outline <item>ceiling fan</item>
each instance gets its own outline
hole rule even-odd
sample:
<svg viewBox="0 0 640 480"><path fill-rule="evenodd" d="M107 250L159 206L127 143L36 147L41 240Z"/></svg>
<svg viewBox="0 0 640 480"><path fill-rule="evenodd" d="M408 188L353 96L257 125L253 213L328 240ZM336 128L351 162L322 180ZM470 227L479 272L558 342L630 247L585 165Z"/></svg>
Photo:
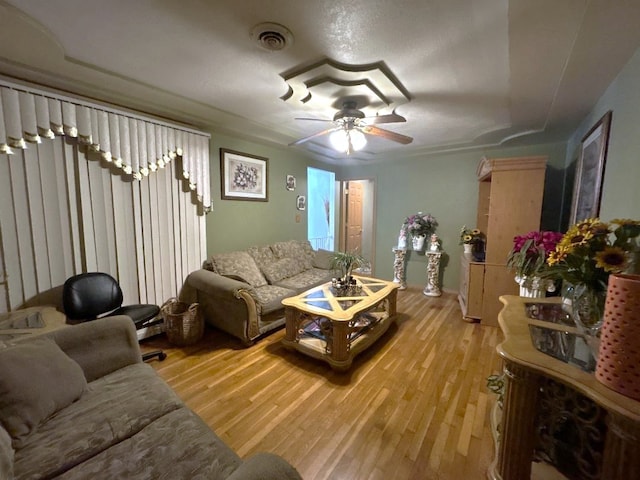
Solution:
<svg viewBox="0 0 640 480"><path fill-rule="evenodd" d="M406 122L405 118L395 113L367 117L362 111L357 109L357 103L351 99L343 102L342 108L334 115L333 120L312 118L296 118L296 120L315 121L334 123L332 127L293 142L288 146L293 146L301 144L318 137L329 134L330 141L336 150L343 151L348 155L355 151L362 149L366 143L366 135L376 136L403 144L410 144L414 138L374 126L377 124Z"/></svg>

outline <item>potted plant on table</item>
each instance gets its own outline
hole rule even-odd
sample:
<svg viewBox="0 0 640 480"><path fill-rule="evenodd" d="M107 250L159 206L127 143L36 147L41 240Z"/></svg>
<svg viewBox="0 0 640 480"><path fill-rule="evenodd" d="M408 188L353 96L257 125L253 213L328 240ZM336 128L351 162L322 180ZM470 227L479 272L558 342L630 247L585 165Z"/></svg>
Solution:
<svg viewBox="0 0 640 480"><path fill-rule="evenodd" d="M460 231L460 239L459 244L463 245L465 255L471 256L475 246L476 247L482 245L484 242L484 236L479 229L470 229L463 225Z"/></svg>
<svg viewBox="0 0 640 480"><path fill-rule="evenodd" d="M342 252L338 251L333 254L330 265L331 269L334 270L340 271L341 275L338 279L334 279L333 283L335 288L340 289L343 287L349 287L355 284L355 281L352 276L353 270L366 264L367 260L361 255L355 252Z"/></svg>
<svg viewBox="0 0 640 480"><path fill-rule="evenodd" d="M426 237L435 230L437 223L436 219L430 214L424 214L421 212L416 213L418 214L411 215L404 220L403 227L412 237L412 243L413 249L419 251L423 249Z"/></svg>
<svg viewBox="0 0 640 480"><path fill-rule="evenodd" d="M533 231L523 235L514 236L513 247L507 258L507 266L515 271L515 280L520 287L520 296L536 298L541 298L545 296L547 291L551 292L555 291L555 281L550 278L541 278L540 274L545 267L550 254L555 250L557 244L563 236L561 232L549 231Z"/></svg>
<svg viewBox="0 0 640 480"><path fill-rule="evenodd" d="M597 218L589 218L581 221L571 226L558 243L547 259L547 266L542 272L543 276L560 278L572 286L573 292L571 301L573 317L577 324L589 335L597 335L602 324L609 276L613 273L637 273L638 266L637 259L639 249L638 242L640 235L640 221L625 219L615 219L608 223L603 222Z"/></svg>

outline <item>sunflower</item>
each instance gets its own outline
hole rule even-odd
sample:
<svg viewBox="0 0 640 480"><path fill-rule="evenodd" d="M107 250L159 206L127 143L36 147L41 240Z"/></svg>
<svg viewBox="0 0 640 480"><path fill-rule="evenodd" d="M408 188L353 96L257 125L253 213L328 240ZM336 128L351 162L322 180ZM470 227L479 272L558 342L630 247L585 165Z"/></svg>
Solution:
<svg viewBox="0 0 640 480"><path fill-rule="evenodd" d="M463 240L464 243L470 243L473 238L472 235L468 234L466 235L464 235Z"/></svg>
<svg viewBox="0 0 640 480"><path fill-rule="evenodd" d="M603 269L604 271L612 273L619 273L625 270L628 262L628 257L626 253L622 248L614 246L607 246L601 251L597 252L595 256L596 266Z"/></svg>
<svg viewBox="0 0 640 480"><path fill-rule="evenodd" d="M567 248L559 247L561 246L556 246L556 249L553 251L551 251L547 259L547 264L550 266L556 265L563 261L567 256L569 252L568 252Z"/></svg>
<svg viewBox="0 0 640 480"><path fill-rule="evenodd" d="M610 274L636 271L639 265L634 265L634 260L640 251L638 241L640 237L640 221L625 219L616 219L608 223L603 222L596 218L590 218L581 221L571 226L547 259L547 268L542 273L542 277L555 278L561 278L571 284L576 285L583 284L593 291L606 291L608 280Z"/></svg>

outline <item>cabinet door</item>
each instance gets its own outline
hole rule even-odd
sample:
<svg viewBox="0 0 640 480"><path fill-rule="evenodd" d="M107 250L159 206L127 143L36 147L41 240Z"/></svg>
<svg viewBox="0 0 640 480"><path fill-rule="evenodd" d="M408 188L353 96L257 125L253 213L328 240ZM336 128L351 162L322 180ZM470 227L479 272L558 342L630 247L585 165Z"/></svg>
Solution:
<svg viewBox="0 0 640 480"><path fill-rule="evenodd" d="M463 319L477 320L481 318L482 310L484 275L484 264L471 261L462 254L461 259L460 284L459 300L462 311Z"/></svg>
<svg viewBox="0 0 640 480"><path fill-rule="evenodd" d="M485 266L483 263L471 262L469 270L469 286L468 307L467 316L476 319L480 319L482 315L483 296L485 281Z"/></svg>
<svg viewBox="0 0 640 480"><path fill-rule="evenodd" d="M498 326L498 314L503 306L499 299L500 295L518 295L519 289L514 279L514 274L506 266L486 263L484 277L485 282L484 297L482 307L482 324L494 326Z"/></svg>
<svg viewBox="0 0 640 480"><path fill-rule="evenodd" d="M515 235L521 235L539 229L542 204L542 194L544 187L544 170L539 171L531 170L497 172L492 175L487 232L486 259L487 263L505 264L509 252L513 245L513 239Z"/></svg>

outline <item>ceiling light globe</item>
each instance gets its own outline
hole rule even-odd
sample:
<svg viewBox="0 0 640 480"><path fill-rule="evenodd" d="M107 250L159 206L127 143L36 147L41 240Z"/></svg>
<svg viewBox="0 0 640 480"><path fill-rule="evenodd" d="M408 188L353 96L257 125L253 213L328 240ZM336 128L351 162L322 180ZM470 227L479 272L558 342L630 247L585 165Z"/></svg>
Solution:
<svg viewBox="0 0 640 480"><path fill-rule="evenodd" d="M329 137L330 142L333 148L338 151L343 152L347 151L348 145L348 131L341 129L331 133Z"/></svg>
<svg viewBox="0 0 640 480"><path fill-rule="evenodd" d="M353 150L356 151L363 149L367 142L365 135L361 131L353 129L349 133L351 138L351 142Z"/></svg>

